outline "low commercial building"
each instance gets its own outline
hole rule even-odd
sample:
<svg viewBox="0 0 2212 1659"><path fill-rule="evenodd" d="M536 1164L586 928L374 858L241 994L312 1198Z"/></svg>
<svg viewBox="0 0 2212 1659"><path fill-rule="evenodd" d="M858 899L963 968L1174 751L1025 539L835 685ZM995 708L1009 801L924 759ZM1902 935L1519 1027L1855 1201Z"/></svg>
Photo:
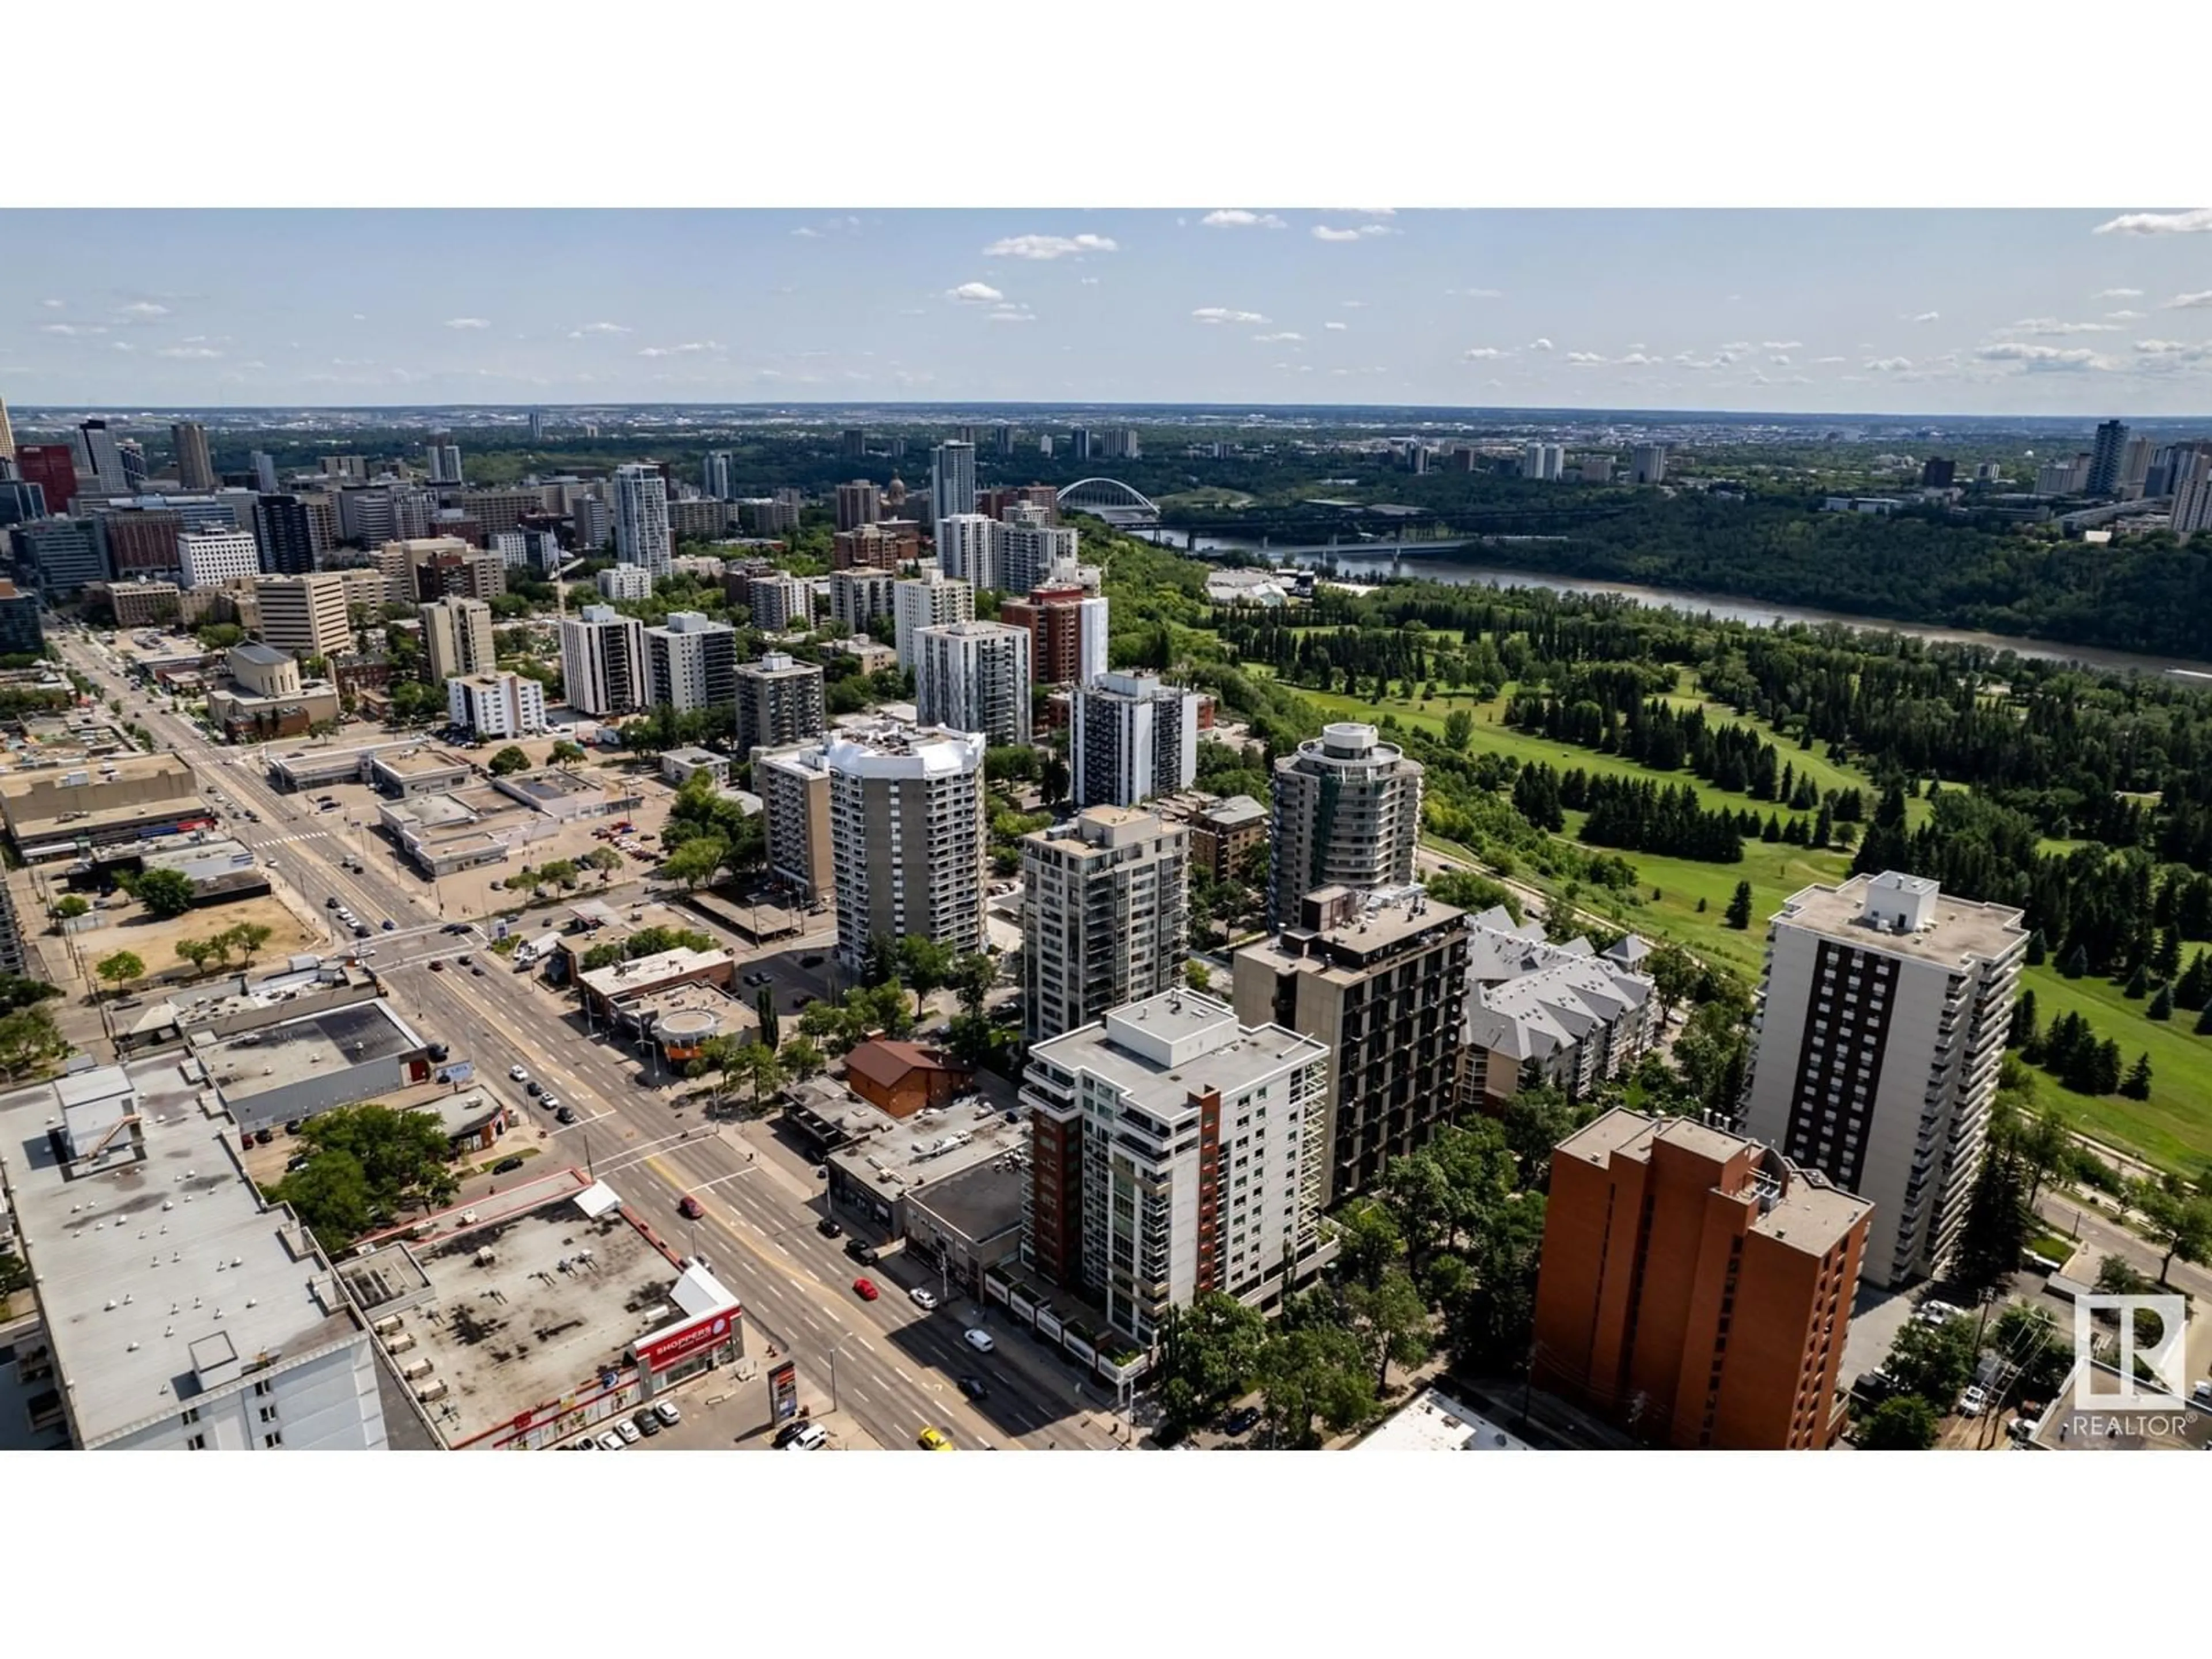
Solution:
<svg viewBox="0 0 2212 1659"><path fill-rule="evenodd" d="M421 740L410 738L354 747L317 744L270 756L267 762L267 778L279 791L294 793L325 788L337 783L373 781L372 760L380 756L400 756L422 750Z"/></svg>
<svg viewBox="0 0 2212 1659"><path fill-rule="evenodd" d="M119 1066L91 1066L0 1097L0 1163L18 1249L36 1305L36 1322L10 1334L15 1384L24 1391L28 1443L105 1449L385 1449L387 1438L369 1332L339 1290L331 1264L289 1207L266 1206L217 1122L200 1109L196 1086L172 1054Z"/></svg>
<svg viewBox="0 0 2212 1659"><path fill-rule="evenodd" d="M719 787L727 785L731 764L729 757L714 751L694 747L685 747L662 752L660 758L660 772L664 781L679 786L696 772L706 771Z"/></svg>
<svg viewBox="0 0 2212 1659"><path fill-rule="evenodd" d="M359 1103L428 1081L433 1067L427 1044L387 1002L380 1000L319 1009L294 1018L224 1036L210 1030L193 1034L189 1045L220 1103L245 1134L310 1117L338 1107Z"/></svg>
<svg viewBox="0 0 2212 1659"><path fill-rule="evenodd" d="M1572 1101L1632 1069L1662 1033L1652 979L1635 970L1650 946L1632 934L1598 954L1582 939L1551 945L1540 922L1516 923L1501 906L1477 915L1470 927L1464 1035L1466 1049L1459 1090L1461 1103L1495 1113L1511 1099L1527 1076L1558 1087Z"/></svg>
<svg viewBox="0 0 2212 1659"><path fill-rule="evenodd" d="M0 775L0 813L21 856L28 862L76 854L82 845L100 846L212 824L212 817L198 793L197 779L179 756L166 754L121 757L109 763Z"/></svg>
<svg viewBox="0 0 2212 1659"><path fill-rule="evenodd" d="M757 1035L757 1023L750 1019L750 1011L718 982L702 980L679 980L618 995L612 1000L609 1020L614 1029L630 1040L653 1042L664 1064L677 1073L703 1054L706 1045L717 1036L735 1036L750 1029ZM563 953L577 962L595 940L563 941ZM577 973L572 970L564 978L573 983Z"/></svg>
<svg viewBox="0 0 2212 1659"><path fill-rule="evenodd" d="M1012 1164L1022 1156L1025 1138L1023 1127L981 1102L912 1118L894 1119L858 1099L823 1100L818 1089L817 1110L830 1129L823 1152L831 1214L853 1213L897 1237L906 1237L912 1224L910 1200L977 1169Z"/></svg>
<svg viewBox="0 0 2212 1659"><path fill-rule="evenodd" d="M919 1043L878 1038L858 1044L846 1056L848 1085L855 1094L893 1118L905 1119L929 1108L942 1108L973 1088L974 1069L954 1060L943 1050Z"/></svg>
<svg viewBox="0 0 2212 1659"><path fill-rule="evenodd" d="M641 805L643 798L628 776L585 774L564 766L549 766L527 772L493 778L489 787L496 793L558 823L633 811Z"/></svg>
<svg viewBox="0 0 2212 1659"><path fill-rule="evenodd" d="M474 768L465 758L447 750L418 744L399 748L385 747L366 751L367 781L387 799L401 799L452 790L465 784L473 774Z"/></svg>
<svg viewBox="0 0 2212 1659"><path fill-rule="evenodd" d="M1352 1448L1358 1451L1449 1451L1528 1450L1533 1449L1505 1427L1433 1388L1423 1389Z"/></svg>
<svg viewBox="0 0 2212 1659"><path fill-rule="evenodd" d="M252 849L236 841L202 829L170 836L151 837L131 843L115 843L93 849L70 865L64 878L70 890L88 893L111 890L118 873L137 874L149 869L172 869L185 874L193 886L193 905L204 906L265 894L270 890L269 876Z"/></svg>
<svg viewBox="0 0 2212 1659"><path fill-rule="evenodd" d="M957 1172L937 1176L905 1191L903 1236L908 1254L939 1267L941 1289L958 1286L960 1292L981 1299L984 1273L1018 1264L1027 1186L1026 1156L1017 1145Z"/></svg>
<svg viewBox="0 0 2212 1659"><path fill-rule="evenodd" d="M702 951L681 946L648 957L626 961L583 973L579 979L583 1005L588 1017L603 1021L616 1018L623 1002L684 984L711 984L728 991L735 978L735 969L728 951L718 948Z"/></svg>
<svg viewBox="0 0 2212 1659"><path fill-rule="evenodd" d="M1553 1152L1536 1301L1533 1377L1657 1445L1740 1450L1824 1449L1838 1438L1846 1417L1837 1388L1873 1206L1761 1145L1683 1118L1655 1118L1622 1108L1611 1110L1562 1141Z"/></svg>
<svg viewBox="0 0 2212 1659"><path fill-rule="evenodd" d="M244 643L230 647L227 658L228 678L208 688L209 720L222 727L231 742L262 740L303 734L316 725L336 722L341 711L337 687L328 680L303 678L299 665L289 654L262 644Z"/></svg>
<svg viewBox="0 0 2212 1659"><path fill-rule="evenodd" d="M704 1264L680 1257L611 1186L566 1168L424 1219L377 1240L372 1253L347 1258L339 1273L346 1295L372 1328L385 1363L434 1443L453 1450L526 1450L550 1447L612 1422L694 1378L732 1364L744 1355L744 1308Z"/></svg>
<svg viewBox="0 0 2212 1659"><path fill-rule="evenodd" d="M379 804L380 823L418 870L434 878L469 868L507 860L511 849L554 832L554 826L495 787L480 787L441 793L413 794L404 799Z"/></svg>

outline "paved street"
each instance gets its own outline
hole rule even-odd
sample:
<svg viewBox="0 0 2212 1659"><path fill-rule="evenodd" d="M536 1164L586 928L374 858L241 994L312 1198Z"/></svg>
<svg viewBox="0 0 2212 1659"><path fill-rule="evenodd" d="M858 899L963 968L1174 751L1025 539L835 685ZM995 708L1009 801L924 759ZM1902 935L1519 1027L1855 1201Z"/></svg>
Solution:
<svg viewBox="0 0 2212 1659"><path fill-rule="evenodd" d="M161 710L137 712L145 699L94 647L65 635L62 651L236 805L259 812L259 824L228 812L226 829L276 864L279 878L317 910L333 895L374 927L389 916L400 927L362 942L395 1005L425 1035L501 1079L518 1063L583 1118L564 1129L532 1101L524 1136L554 1159L588 1167L612 1184L674 1248L702 1255L746 1305L750 1356L765 1362L769 1346L799 1358L803 1396L834 1433L842 1415L884 1447L911 1449L922 1426L945 1428L959 1446L1107 1447L1114 1443L1094 1388L1079 1398L1064 1366L1011 1338L988 1356L968 1347L959 1332L986 1317L972 1302L957 1298L927 1315L905 1296L916 1279L894 1253L865 1271L815 1230L823 1200L810 1165L764 1125L712 1125L642 1058L586 1028L573 1001L488 952L483 933L443 934L428 883L396 864L386 842L333 826L269 782L250 752L210 745L188 721ZM725 937L746 972L757 959L773 966L787 1010L793 986L825 994L828 963L803 969L799 959L827 950L820 933L750 952ZM696 1224L679 1218L675 1206L685 1193L699 1196L706 1213ZM988 1397L970 1403L957 1384L963 1373L985 1379ZM882 1288L877 1303L862 1302L850 1285L863 1270ZM642 889L632 881L601 895L616 906L638 902ZM765 1423L765 1388L739 1387L732 1406L753 1402ZM484 975L428 963L472 951ZM364 728L341 741L366 744L376 735ZM349 856L366 866L359 874L342 867Z"/></svg>

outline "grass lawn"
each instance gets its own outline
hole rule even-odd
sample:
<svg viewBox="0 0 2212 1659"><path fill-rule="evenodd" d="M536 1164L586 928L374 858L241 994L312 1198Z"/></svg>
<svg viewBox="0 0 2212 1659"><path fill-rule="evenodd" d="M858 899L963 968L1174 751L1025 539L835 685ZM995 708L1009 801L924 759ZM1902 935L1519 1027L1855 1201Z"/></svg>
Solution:
<svg viewBox="0 0 2212 1659"><path fill-rule="evenodd" d="M2179 1010L2172 1022L2153 1022L2144 1016L2149 1003L2126 999L2121 987L2101 978L2066 979L2048 964L2023 971L2022 986L2035 992L2039 1024L2045 1028L2061 1012L2076 1012L2087 1019L2099 1036L2118 1042L2125 1067L2140 1054L2148 1054L2153 1073L2151 1097L2140 1102L2117 1096L2090 1097L2072 1093L2046 1074L2039 1073L2039 1098L2055 1104L2085 1132L2167 1168L2186 1170L2212 1156L2212 1038L2193 1035L2196 1015Z"/></svg>

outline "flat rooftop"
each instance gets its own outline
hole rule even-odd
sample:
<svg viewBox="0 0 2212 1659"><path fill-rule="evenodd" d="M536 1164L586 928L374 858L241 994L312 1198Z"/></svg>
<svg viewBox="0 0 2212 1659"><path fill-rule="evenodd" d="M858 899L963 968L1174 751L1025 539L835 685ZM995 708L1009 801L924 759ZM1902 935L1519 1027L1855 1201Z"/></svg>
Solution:
<svg viewBox="0 0 2212 1659"><path fill-rule="evenodd" d="M1032 1054L1067 1069L1084 1071L1115 1085L1132 1105L1156 1117L1173 1117L1188 1109L1189 1096L1212 1089L1228 1094L1292 1067L1327 1059L1328 1048L1318 1040L1271 1024L1244 1030L1225 1005L1194 993L1167 993L1111 1012L1106 1021L1039 1044ZM1156 1059L1115 1039L1116 1026L1158 1046L1164 1058Z"/></svg>
<svg viewBox="0 0 2212 1659"><path fill-rule="evenodd" d="M911 1200L969 1238L984 1243L1020 1228L1029 1182L1026 1154L1018 1148L909 1189Z"/></svg>
<svg viewBox="0 0 2212 1659"><path fill-rule="evenodd" d="M1507 1430L1433 1388L1425 1389L1352 1449L1362 1451L1531 1450L1530 1447Z"/></svg>
<svg viewBox="0 0 2212 1659"><path fill-rule="evenodd" d="M66 1181L47 1140L46 1125L59 1119L59 1097L51 1083L0 1095L0 1152L25 1256L31 1265L58 1364L84 1440L93 1445L180 1410L200 1390L192 1350L209 1355L223 1341L250 1365L262 1354L299 1357L359 1328L326 1277L331 1270L287 1210L266 1207L240 1168L225 1136L228 1121L203 1110L173 1053L118 1067L138 1091L145 1157ZM323 1279L328 1301L312 1287Z"/></svg>
<svg viewBox="0 0 2212 1659"><path fill-rule="evenodd" d="M1863 916L1871 878L1859 877L1835 886L1811 885L1788 897L1774 921L1811 931L1850 948L1877 951L1954 968L1972 961L1995 959L2027 938L2020 909L1972 901L1940 892L1936 898L1931 925L1917 932L1901 933L1875 927Z"/></svg>
<svg viewBox="0 0 2212 1659"><path fill-rule="evenodd" d="M729 963L730 952L720 948L702 951L682 945L657 954L594 969L580 975L581 982L603 999L615 1000L649 989L661 981Z"/></svg>
<svg viewBox="0 0 2212 1659"><path fill-rule="evenodd" d="M471 764L465 758L441 749L426 746L394 752L385 750L371 751L374 765L396 776L404 778L448 771L469 772Z"/></svg>
<svg viewBox="0 0 2212 1659"><path fill-rule="evenodd" d="M684 1317L675 1291L682 1267L617 1202L591 1216L579 1200L600 1189L580 1170L551 1172L495 1200L443 1212L408 1231L429 1237L394 1237L370 1255L349 1256L339 1271L371 1325L384 1323L383 1304L398 1304L399 1328L377 1335L385 1347L413 1338L386 1362L404 1370L426 1361L429 1370L405 1382L411 1390L443 1382L447 1392L425 1407L447 1447L459 1445L576 1391L596 1392L601 1370L624 1366L627 1347L639 1337Z"/></svg>
<svg viewBox="0 0 2212 1659"><path fill-rule="evenodd" d="M2093 1397L2114 1394L2123 1387L2121 1376L2109 1365L2077 1366L2056 1399L2036 1424L2029 1442L2037 1449L2074 1451L2212 1450L2212 1412L2194 1402L2179 1410L2146 1410Z"/></svg>
<svg viewBox="0 0 2212 1659"><path fill-rule="evenodd" d="M894 1119L860 1102L860 1110L834 1114L850 1129L867 1137L830 1155L860 1177L880 1188L887 1200L899 1192L931 1191L968 1170L1027 1152L1027 1125L1012 1121L979 1097L966 1097L975 1103L925 1109L907 1119Z"/></svg>
<svg viewBox="0 0 2212 1659"><path fill-rule="evenodd" d="M300 1018L225 1037L206 1031L195 1036L192 1048L226 1099L244 1100L307 1079L406 1053L426 1046L387 1004L380 999L311 1012Z"/></svg>

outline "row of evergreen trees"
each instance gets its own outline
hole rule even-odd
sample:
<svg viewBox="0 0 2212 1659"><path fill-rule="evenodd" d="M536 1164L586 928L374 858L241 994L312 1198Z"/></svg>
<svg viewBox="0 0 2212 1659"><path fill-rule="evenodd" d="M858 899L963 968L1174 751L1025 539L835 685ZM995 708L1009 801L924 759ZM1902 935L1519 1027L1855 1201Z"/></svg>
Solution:
<svg viewBox="0 0 2212 1659"><path fill-rule="evenodd" d="M2027 1062L2041 1066L2072 1091L2087 1095L2118 1094L2137 1100L2148 1098L2153 1076L2148 1053L2140 1054L2124 1074L2121 1048L2114 1038L2100 1038L2085 1017L2071 1011L2059 1014L2046 1030L2038 1030L2035 993L2023 991L2013 1010L2008 1041ZM2197 1029L2212 1031L2212 1014Z"/></svg>

